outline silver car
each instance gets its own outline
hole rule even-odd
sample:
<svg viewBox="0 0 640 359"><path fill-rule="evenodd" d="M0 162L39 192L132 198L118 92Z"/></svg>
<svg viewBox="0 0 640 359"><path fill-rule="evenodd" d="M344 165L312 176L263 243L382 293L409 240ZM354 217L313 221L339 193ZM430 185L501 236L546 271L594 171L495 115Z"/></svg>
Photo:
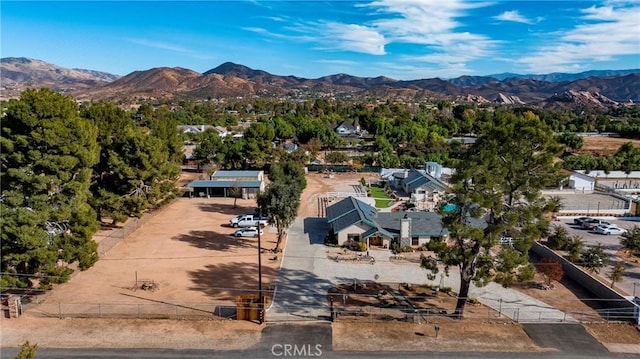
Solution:
<svg viewBox="0 0 640 359"><path fill-rule="evenodd" d="M623 234L627 231L613 224L605 224L607 225L602 224L604 225L599 225L595 227L595 232L600 234L609 235L621 235Z"/></svg>
<svg viewBox="0 0 640 359"><path fill-rule="evenodd" d="M257 227L253 226L249 227L246 227L238 229L234 232L234 236L237 237L257 237L258 235L258 231ZM260 229L259 232L260 235L263 235L264 233L263 229Z"/></svg>

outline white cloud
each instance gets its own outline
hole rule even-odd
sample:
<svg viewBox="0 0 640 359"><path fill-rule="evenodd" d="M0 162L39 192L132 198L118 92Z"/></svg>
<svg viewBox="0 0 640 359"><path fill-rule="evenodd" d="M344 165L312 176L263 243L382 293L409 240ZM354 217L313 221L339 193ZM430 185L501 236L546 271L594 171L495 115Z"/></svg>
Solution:
<svg viewBox="0 0 640 359"><path fill-rule="evenodd" d="M313 61L317 63L331 64L336 65L353 66L358 64L357 62L348 60L330 59L319 59Z"/></svg>
<svg viewBox="0 0 640 359"><path fill-rule="evenodd" d="M429 55L446 54L457 57L458 63L474 59L480 56L486 56L497 43L486 36L457 30L463 26L457 19L463 17L469 10L489 5L489 3L470 0L375 0L368 3L355 3L356 8L371 10L369 15L376 20L358 24L319 20L315 22L300 22L288 23L280 34L271 32L261 28L244 28L247 30L267 36L284 38L294 41L315 43L318 50L337 51L348 51L374 55L387 55L386 46L391 43L422 45L425 57L417 56L410 60L430 62Z"/></svg>
<svg viewBox="0 0 640 359"><path fill-rule="evenodd" d="M164 50L186 54L194 54L197 52L192 50L173 44L160 41L156 41L144 39L136 38L127 38L125 40L131 43L157 49Z"/></svg>
<svg viewBox="0 0 640 359"><path fill-rule="evenodd" d="M630 6L615 7L611 5L599 7L594 6L580 11L583 15L579 17L581 23L570 30L561 33L551 34L552 44L542 46L535 50L533 55L523 57L517 61L529 71L536 73L555 72L583 70L589 68L592 63L613 60L617 57L631 55L640 56L640 7L637 2Z"/></svg>
<svg viewBox="0 0 640 359"><path fill-rule="evenodd" d="M493 17L494 19L502 21L516 22L519 23L532 24L533 22L529 19L519 14L520 13L516 10L511 10L513 11L506 11L499 15Z"/></svg>
<svg viewBox="0 0 640 359"><path fill-rule="evenodd" d="M383 35L372 29L365 26L350 24L345 24L332 22L330 23L325 23L321 33L319 48L323 49L349 51L357 52L375 55L385 55L385 46L388 42Z"/></svg>
<svg viewBox="0 0 640 359"><path fill-rule="evenodd" d="M472 74L475 72L468 68L465 63L457 62L444 62L439 64L436 66L422 66L413 64L391 63L379 63L377 73L385 73L385 75L398 80L408 80L423 79L438 78L445 79L458 77L467 74Z"/></svg>
<svg viewBox="0 0 640 359"><path fill-rule="evenodd" d="M405 60L414 62L437 63L450 69L466 69L466 62L482 57L491 55L498 42L483 35L459 30L463 25L458 19L463 18L472 9L487 6L488 3L475 1L451 0L426 1L420 0L378 0L362 6L374 9L376 14L384 16L380 20L373 21L371 25L386 37L390 42L423 45L423 55L404 57Z"/></svg>
<svg viewBox="0 0 640 359"><path fill-rule="evenodd" d="M314 41L314 38L310 36L298 36L279 33L270 31L264 28L258 27L243 27L242 29L246 31L252 32L263 35L266 37L278 38L290 41L304 41L302 42Z"/></svg>
<svg viewBox="0 0 640 359"><path fill-rule="evenodd" d="M390 15L385 18L373 22L373 26L393 41L431 45L445 46L456 41L468 41L470 34L455 30L462 25L456 19L465 15L466 11L474 8L486 6L487 3L457 0L439 0L435 1L413 0L378 0L363 6L374 8L377 14ZM480 39L481 35L473 35L474 39ZM441 35L446 35L444 39Z"/></svg>

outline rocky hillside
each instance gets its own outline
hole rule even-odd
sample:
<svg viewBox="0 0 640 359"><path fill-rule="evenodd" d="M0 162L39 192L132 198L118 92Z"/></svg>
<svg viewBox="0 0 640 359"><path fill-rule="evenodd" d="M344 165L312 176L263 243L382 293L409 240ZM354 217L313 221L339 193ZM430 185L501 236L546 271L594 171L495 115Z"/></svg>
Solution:
<svg viewBox="0 0 640 359"><path fill-rule="evenodd" d="M18 96L21 91L27 88L33 88L48 87L60 92L67 93L73 92L84 89L94 88L111 82L119 78L119 76L103 72L90 70L78 69L70 69L62 67L39 60L26 58L2 58L0 61L0 70L1 98L9 98Z"/></svg>
<svg viewBox="0 0 640 359"><path fill-rule="evenodd" d="M170 98L210 98L261 96L271 96L295 98L329 97L360 98L372 96L383 98L413 101L417 99L434 98L446 98L470 102L491 102L508 105L527 105L547 107L593 106L598 107L618 103L640 102L640 72L631 73L604 77L580 77L574 81L553 82L532 78L512 78L501 81L493 77L464 76L449 81L436 78L401 81L385 77L358 77L345 74L339 74L313 79L307 79L294 76L280 76L228 62L201 74L192 70L181 68L155 68L143 71L136 71L120 78L113 75L85 70L67 70L35 59L2 59L3 85L17 89L29 86L48 86L60 91L71 92L80 99L93 99Z"/></svg>

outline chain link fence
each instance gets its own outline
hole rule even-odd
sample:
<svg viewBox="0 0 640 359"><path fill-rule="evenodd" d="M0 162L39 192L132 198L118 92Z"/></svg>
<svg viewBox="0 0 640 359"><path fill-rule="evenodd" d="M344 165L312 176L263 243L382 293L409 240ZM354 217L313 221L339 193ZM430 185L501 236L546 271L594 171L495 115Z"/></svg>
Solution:
<svg viewBox="0 0 640 359"><path fill-rule="evenodd" d="M95 237L101 236L102 237L98 242L98 252L101 256L106 254L121 241L123 240L132 234L139 228L163 211L165 208L169 207L171 203L177 199L177 198L170 201L161 207L159 209L147 212L140 218L130 218L124 226L112 229L108 235L102 236L100 231L93 236Z"/></svg>
<svg viewBox="0 0 640 359"><path fill-rule="evenodd" d="M255 307L242 307L225 302L215 303L167 303L163 302L151 303L76 303L38 302L39 297L22 297L25 309L33 316L53 318L95 318L201 320L212 319L237 319L238 311L255 309ZM385 308L366 306L321 305L307 308L303 311L298 307L279 307L277 311L270 311L268 303L265 309L265 321L271 322L327 321L396 322L427 323L456 319L453 313L441 308L420 309L404 308ZM601 309L588 311L582 310L566 310L555 314L531 307L513 306L505 306L497 310L487 307L464 311L463 319L470 322L501 323L586 323L633 322L635 318L633 311L616 308Z"/></svg>

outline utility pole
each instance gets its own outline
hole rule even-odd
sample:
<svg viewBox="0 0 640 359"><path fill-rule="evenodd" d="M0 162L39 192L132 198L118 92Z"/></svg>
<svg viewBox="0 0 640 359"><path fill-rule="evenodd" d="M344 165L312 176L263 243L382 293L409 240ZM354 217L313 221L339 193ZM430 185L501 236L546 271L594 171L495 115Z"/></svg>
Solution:
<svg viewBox="0 0 640 359"><path fill-rule="evenodd" d="M258 309L259 323L263 325L264 319L264 301L262 289L262 282L261 259L261 235L262 227L259 221L257 225L258 233L258 282L259 300ZM258 218L262 218L261 210L259 207L258 212Z"/></svg>

